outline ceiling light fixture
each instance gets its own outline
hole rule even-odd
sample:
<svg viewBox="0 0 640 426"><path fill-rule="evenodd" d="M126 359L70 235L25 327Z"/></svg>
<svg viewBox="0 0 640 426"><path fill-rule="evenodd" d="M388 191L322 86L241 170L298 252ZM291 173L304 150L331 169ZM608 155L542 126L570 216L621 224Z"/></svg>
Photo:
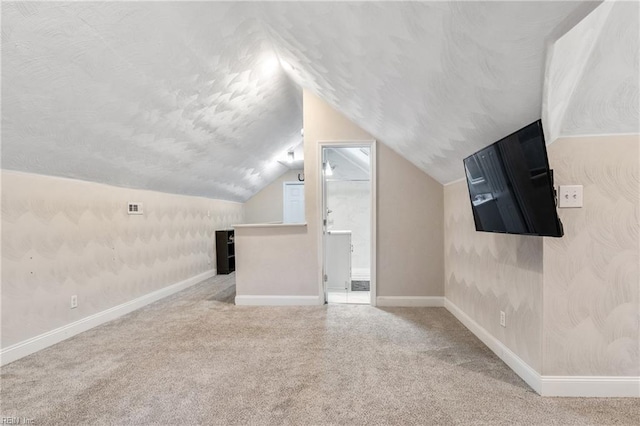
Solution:
<svg viewBox="0 0 640 426"><path fill-rule="evenodd" d="M264 62L262 68L263 73L265 76L269 76L273 75L280 65L276 57L268 57Z"/></svg>
<svg viewBox="0 0 640 426"><path fill-rule="evenodd" d="M328 160L325 164L324 170L325 172L325 176L332 176L333 174L333 169L330 164Z"/></svg>
<svg viewBox="0 0 640 426"><path fill-rule="evenodd" d="M293 150L287 152L287 161L288 163L292 163L293 162L295 158L295 154Z"/></svg>

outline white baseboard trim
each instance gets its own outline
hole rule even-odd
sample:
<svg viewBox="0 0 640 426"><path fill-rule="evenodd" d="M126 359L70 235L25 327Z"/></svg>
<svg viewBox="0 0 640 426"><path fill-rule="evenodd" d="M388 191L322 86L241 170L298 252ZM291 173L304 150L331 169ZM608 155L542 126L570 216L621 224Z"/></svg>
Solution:
<svg viewBox="0 0 640 426"><path fill-rule="evenodd" d="M366 268L353 268L351 274L351 280L358 281L370 281L370 269Z"/></svg>
<svg viewBox="0 0 640 426"><path fill-rule="evenodd" d="M542 396L573 397L640 397L640 377L610 376L542 376L475 321L449 300L444 298L444 307L450 312L461 322L533 389Z"/></svg>
<svg viewBox="0 0 640 426"><path fill-rule="evenodd" d="M302 306L321 305L320 297L316 296L290 296L286 295L282 296L264 295L239 295L235 297L235 304L241 306Z"/></svg>
<svg viewBox="0 0 640 426"><path fill-rule="evenodd" d="M378 296L376 299L376 306L381 307L444 307L444 297L440 297L408 296L409 297L401 296Z"/></svg>
<svg viewBox="0 0 640 426"><path fill-rule="evenodd" d="M132 300L84 318L69 324L18 343L2 349L0 353L0 365L5 365L65 340L78 334L127 314L142 307L178 292L216 275L216 270L211 270Z"/></svg>
<svg viewBox="0 0 640 426"><path fill-rule="evenodd" d="M640 377L618 376L541 376L542 386L542 390L541 395L546 396L569 397L633 397L640 398Z"/></svg>
<svg viewBox="0 0 640 426"><path fill-rule="evenodd" d="M533 389L540 394L542 390L541 376L531 367L475 321L449 300L445 298L444 306L450 312L467 328L477 337Z"/></svg>

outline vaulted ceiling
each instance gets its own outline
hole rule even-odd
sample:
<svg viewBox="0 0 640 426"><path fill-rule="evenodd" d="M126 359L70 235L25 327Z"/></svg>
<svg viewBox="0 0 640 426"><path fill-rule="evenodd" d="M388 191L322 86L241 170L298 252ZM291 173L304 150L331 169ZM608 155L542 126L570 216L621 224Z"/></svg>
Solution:
<svg viewBox="0 0 640 426"><path fill-rule="evenodd" d="M364 129L444 184L462 175L461 158L541 116L546 48L561 32L598 5L590 2L528 2L303 2L237 3L205 2L3 3L2 8L2 168L147 189L244 201L287 169L276 161L301 141L302 114L301 87L311 90Z"/></svg>

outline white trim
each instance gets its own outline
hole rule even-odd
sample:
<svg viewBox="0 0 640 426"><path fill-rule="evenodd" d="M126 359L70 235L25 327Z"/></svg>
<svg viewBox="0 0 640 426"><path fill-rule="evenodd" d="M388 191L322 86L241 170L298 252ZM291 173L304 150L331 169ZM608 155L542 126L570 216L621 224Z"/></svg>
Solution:
<svg viewBox="0 0 640 426"><path fill-rule="evenodd" d="M413 296L379 296L377 299L377 306L382 307L444 307L444 297L435 297Z"/></svg>
<svg viewBox="0 0 640 426"><path fill-rule="evenodd" d="M501 342L449 300L445 298L444 303L445 308L451 313L468 329L477 337L533 389L540 394L542 390L541 376L536 371L509 349Z"/></svg>
<svg viewBox="0 0 640 426"><path fill-rule="evenodd" d="M370 210L371 214L370 256L370 269L369 273L370 289L370 302L371 306L377 306L377 185L377 140L372 140L370 147L370 168L371 174L370 178L371 184Z"/></svg>
<svg viewBox="0 0 640 426"><path fill-rule="evenodd" d="M318 296L295 296L285 295L281 296L265 295L239 295L235 297L235 304L241 306L308 306L321 304Z"/></svg>
<svg viewBox="0 0 640 426"><path fill-rule="evenodd" d="M376 294L377 288L377 272L376 268L377 256L377 157L376 149L377 142L374 138L370 140L357 140L317 141L316 166L318 170L317 189L316 199L318 208L317 213L319 213L317 234L318 238L318 267L319 299L321 304L325 303L324 282L324 246L323 229L325 185L322 151L324 147L340 148L341 147L366 146L370 147L370 202L371 228L370 243L371 247L370 254L370 270L369 274L370 288L370 306L376 306L377 302Z"/></svg>
<svg viewBox="0 0 640 426"><path fill-rule="evenodd" d="M447 186L455 184L461 182L466 181L466 177L463 177L459 178L449 182L443 184L443 186Z"/></svg>
<svg viewBox="0 0 640 426"><path fill-rule="evenodd" d="M449 300L444 298L444 307L450 312L530 386L542 396L549 397L555 396L564 397L640 397L640 377L628 376L545 376L541 375L498 340Z"/></svg>
<svg viewBox="0 0 640 426"><path fill-rule="evenodd" d="M554 142L559 139L570 138L578 138L601 137L616 137L621 136L619 137L634 136L640 136L640 133L636 133L630 132L632 133L611 133L589 134L583 134L569 135L561 134L551 141Z"/></svg>
<svg viewBox="0 0 640 426"><path fill-rule="evenodd" d="M168 286L161 289L108 309L42 334L2 349L0 353L0 365L5 365L65 340L78 334L120 317L187 288L216 275L216 270L211 270Z"/></svg>
<svg viewBox="0 0 640 426"><path fill-rule="evenodd" d="M640 377L598 376L541 376L542 388L541 395L546 396L571 397L640 397Z"/></svg>

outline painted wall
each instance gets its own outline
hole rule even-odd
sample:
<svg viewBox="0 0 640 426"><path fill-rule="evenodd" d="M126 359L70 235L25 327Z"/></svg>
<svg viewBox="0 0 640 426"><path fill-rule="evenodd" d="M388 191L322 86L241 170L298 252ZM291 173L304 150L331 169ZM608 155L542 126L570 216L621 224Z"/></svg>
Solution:
<svg viewBox="0 0 640 426"><path fill-rule="evenodd" d="M68 324L215 268L214 231L243 221L243 204L217 200L122 188L101 184L16 172L2 171L2 348ZM142 202L145 214L141 216L128 216L125 204L130 201ZM70 309L70 295L78 295L78 308Z"/></svg>
<svg viewBox="0 0 640 426"><path fill-rule="evenodd" d="M332 109L329 105L310 91L305 89L303 93L304 152L305 170L305 212L307 223L307 238L306 245L307 255L314 259L314 279L316 292L320 292L321 251L320 216L319 193L321 189L321 174L318 166L319 160L319 152L318 141L325 141L374 140L372 136L354 124L341 114Z"/></svg>
<svg viewBox="0 0 640 426"><path fill-rule="evenodd" d="M550 165L554 170L556 184L584 184L584 207L580 209L558 209L565 228L565 236L559 239L482 233L475 231L465 182L459 182L445 187L445 292L447 298L542 375L640 376L639 273L640 247L639 219L640 205L639 152L640 140L638 136L559 138L548 147ZM506 311L507 328L499 327L499 310Z"/></svg>
<svg viewBox="0 0 640 426"><path fill-rule="evenodd" d="M377 275L377 296L440 296L444 295L443 237L443 190L440 184L382 143L377 142ZM318 228L319 222L318 192L320 188L320 177L318 167L318 141L373 140L372 136L351 122L311 92L305 90L303 96L305 163L305 186L306 214L308 225L310 254L316 257L318 272L321 265Z"/></svg>
<svg viewBox="0 0 640 426"><path fill-rule="evenodd" d="M542 113L547 136L550 166L554 169L555 184L580 184L584 186L584 208L558 210L566 231L562 239L495 235L475 232L465 183L459 182L445 187L445 296L543 376L640 376L639 234L640 204L638 121L638 85L637 37L638 5L627 2L605 3L549 48ZM498 326L500 309L507 311L506 330ZM629 133L636 135L595 136L599 133ZM555 138L558 134L583 136Z"/></svg>
<svg viewBox="0 0 640 426"><path fill-rule="evenodd" d="M377 197L378 219L378 296L444 296L444 227L443 208L444 198L442 185L385 145L378 143L378 190Z"/></svg>
<svg viewBox="0 0 640 426"><path fill-rule="evenodd" d="M316 277L315 259L300 249L308 243L307 226L298 224L294 226L277 225L266 227L236 227L235 232L236 266L236 304L246 304L247 296L252 299L256 296L296 296L289 299L292 304L319 304L320 300ZM271 304L267 299L262 299L257 304Z"/></svg>
<svg viewBox="0 0 640 426"><path fill-rule="evenodd" d="M543 273L542 239L538 237L496 234L476 232L474 225L466 182L457 182L444 187L445 243L445 296L449 300L538 372L542 369L541 335L542 331ZM500 310L506 313L507 328L499 326Z"/></svg>
<svg viewBox="0 0 640 426"><path fill-rule="evenodd" d="M246 223L271 223L282 222L283 218L283 183L291 181L298 182L298 174L304 172L301 170L290 170L277 179L245 202L244 207Z"/></svg>
<svg viewBox="0 0 640 426"><path fill-rule="evenodd" d="M584 207L579 209L558 209L566 231L562 239L544 238L543 373L547 375L575 375L640 376L640 274L639 270L640 256L640 136L581 137L558 139L548 149L557 184L580 184L584 186Z"/></svg>
<svg viewBox="0 0 640 426"><path fill-rule="evenodd" d="M370 181L331 181L327 183L327 207L332 211L328 216L328 221L327 225L329 230L352 230L351 241L353 248L351 259L352 275L357 279L364 279L370 275L370 206L371 198Z"/></svg>

